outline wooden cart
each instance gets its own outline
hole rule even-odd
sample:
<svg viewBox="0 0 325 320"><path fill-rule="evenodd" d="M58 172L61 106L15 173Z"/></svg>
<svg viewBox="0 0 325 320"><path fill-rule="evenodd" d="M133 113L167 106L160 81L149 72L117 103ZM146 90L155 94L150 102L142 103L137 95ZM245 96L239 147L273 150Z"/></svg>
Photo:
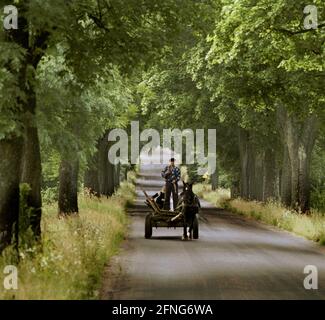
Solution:
<svg viewBox="0 0 325 320"><path fill-rule="evenodd" d="M155 201L150 197L148 195L145 190L142 190L146 198L145 204L152 210L146 215L145 222L145 238L148 239L152 237L152 232L153 228L163 227L170 228L184 228L184 220L182 210L182 206L180 206L174 211L164 210L159 208ZM193 230L193 239L199 239L199 225L198 218L197 214L194 221Z"/></svg>

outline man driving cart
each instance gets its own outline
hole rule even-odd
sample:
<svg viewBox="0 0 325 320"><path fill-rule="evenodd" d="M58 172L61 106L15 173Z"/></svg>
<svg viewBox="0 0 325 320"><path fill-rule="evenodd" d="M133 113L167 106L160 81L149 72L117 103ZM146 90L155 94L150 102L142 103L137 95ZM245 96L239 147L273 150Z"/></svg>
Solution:
<svg viewBox="0 0 325 320"><path fill-rule="evenodd" d="M175 210L177 206L178 200L178 180L179 182L181 176L180 171L180 170L175 164L175 159L171 158L169 162L169 165L165 167L163 171L162 170L161 175L165 180L165 184L166 192L164 204L164 209L166 210L170 210L170 198L172 194L173 200L173 210Z"/></svg>

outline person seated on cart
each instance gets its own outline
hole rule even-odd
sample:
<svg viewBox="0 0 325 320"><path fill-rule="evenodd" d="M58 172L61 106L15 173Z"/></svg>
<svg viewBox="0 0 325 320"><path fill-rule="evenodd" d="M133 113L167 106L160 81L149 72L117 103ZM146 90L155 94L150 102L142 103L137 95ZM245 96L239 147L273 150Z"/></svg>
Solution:
<svg viewBox="0 0 325 320"><path fill-rule="evenodd" d="M165 191L166 189L164 185L160 192L155 194L151 197L156 203L159 208L159 209L163 209L165 198Z"/></svg>

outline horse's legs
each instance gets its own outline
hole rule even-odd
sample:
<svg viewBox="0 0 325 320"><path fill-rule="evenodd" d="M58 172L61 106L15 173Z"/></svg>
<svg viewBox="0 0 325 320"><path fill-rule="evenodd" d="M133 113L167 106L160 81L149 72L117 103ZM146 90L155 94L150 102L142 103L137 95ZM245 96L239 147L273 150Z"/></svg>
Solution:
<svg viewBox="0 0 325 320"><path fill-rule="evenodd" d="M183 240L187 240L188 239L187 230L187 224L185 216L184 217L183 235Z"/></svg>
<svg viewBox="0 0 325 320"><path fill-rule="evenodd" d="M189 235L190 239L193 239L193 231L194 219L191 219L191 223L189 229Z"/></svg>

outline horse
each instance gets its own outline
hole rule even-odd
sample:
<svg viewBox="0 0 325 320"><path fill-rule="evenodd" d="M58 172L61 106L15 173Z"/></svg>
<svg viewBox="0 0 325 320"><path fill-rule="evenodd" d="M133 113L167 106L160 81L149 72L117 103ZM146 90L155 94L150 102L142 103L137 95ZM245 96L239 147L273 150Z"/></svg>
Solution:
<svg viewBox="0 0 325 320"><path fill-rule="evenodd" d="M184 221L183 236L183 240L188 240L187 228L189 227L189 238L193 240L193 224L197 213L199 213L200 206L200 202L198 198L193 191L193 184L191 183L187 183L183 182L183 191L181 194L180 204L182 205L182 212Z"/></svg>

